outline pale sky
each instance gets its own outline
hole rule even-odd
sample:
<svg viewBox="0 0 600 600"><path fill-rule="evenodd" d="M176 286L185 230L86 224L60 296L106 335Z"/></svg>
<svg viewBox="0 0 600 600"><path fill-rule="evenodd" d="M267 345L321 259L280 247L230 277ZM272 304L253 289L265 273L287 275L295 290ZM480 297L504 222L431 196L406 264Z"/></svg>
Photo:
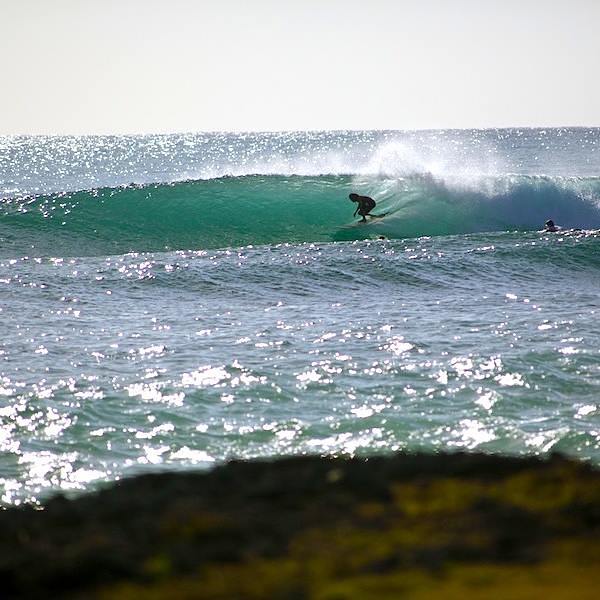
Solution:
<svg viewBox="0 0 600 600"><path fill-rule="evenodd" d="M65 134L332 129L400 129L583 125L600 127L600 0L0 0L0 134Z"/></svg>

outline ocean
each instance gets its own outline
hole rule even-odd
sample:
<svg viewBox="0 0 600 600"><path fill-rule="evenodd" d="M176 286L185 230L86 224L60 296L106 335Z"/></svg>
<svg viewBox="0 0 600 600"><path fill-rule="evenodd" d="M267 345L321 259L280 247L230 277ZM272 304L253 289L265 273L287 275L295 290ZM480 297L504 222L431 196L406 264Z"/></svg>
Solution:
<svg viewBox="0 0 600 600"><path fill-rule="evenodd" d="M55 493L76 494L140 472L208 468L233 459L268 458L301 454L365 456L399 451L473 450L508 455L546 455L554 451L600 465L600 128L478 130L239 133L64 137L0 137L0 501L5 505L42 502ZM384 218L359 224L347 195L352 192L372 196ZM542 231L547 218L562 227L556 234Z"/></svg>

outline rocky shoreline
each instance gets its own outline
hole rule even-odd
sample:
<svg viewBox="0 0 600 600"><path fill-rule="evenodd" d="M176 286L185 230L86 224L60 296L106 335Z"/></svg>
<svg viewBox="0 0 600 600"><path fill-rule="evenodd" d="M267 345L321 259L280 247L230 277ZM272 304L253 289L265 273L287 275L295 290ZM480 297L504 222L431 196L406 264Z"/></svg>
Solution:
<svg viewBox="0 0 600 600"><path fill-rule="evenodd" d="M42 510L22 506L0 511L0 570L2 597L15 598L265 598L274 599L491 598L595 598L600 580L600 472L588 465L556 455L544 460L458 453L454 454L402 454L364 459L301 457L271 461L233 462L206 473L162 473L125 479L102 490L68 500L60 496L50 499Z"/></svg>

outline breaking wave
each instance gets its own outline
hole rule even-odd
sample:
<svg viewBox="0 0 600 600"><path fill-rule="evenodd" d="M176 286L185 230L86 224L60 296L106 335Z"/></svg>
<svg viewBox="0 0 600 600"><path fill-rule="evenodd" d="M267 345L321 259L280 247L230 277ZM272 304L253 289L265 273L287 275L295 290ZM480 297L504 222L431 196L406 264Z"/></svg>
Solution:
<svg viewBox="0 0 600 600"><path fill-rule="evenodd" d="M537 229L549 218L565 228L594 229L600 227L600 178L517 175L487 176L468 179L445 179L425 173L413 173L399 176L318 175L314 176L250 175L161 184L133 185L19 198L6 198L0 202L0 242L2 255L65 256L103 255L131 252L232 247L265 244L342 241L381 237L393 239L410 237ZM361 225L352 215L355 207L347 198L351 191L372 196L378 202L374 214L387 213L385 217Z"/></svg>

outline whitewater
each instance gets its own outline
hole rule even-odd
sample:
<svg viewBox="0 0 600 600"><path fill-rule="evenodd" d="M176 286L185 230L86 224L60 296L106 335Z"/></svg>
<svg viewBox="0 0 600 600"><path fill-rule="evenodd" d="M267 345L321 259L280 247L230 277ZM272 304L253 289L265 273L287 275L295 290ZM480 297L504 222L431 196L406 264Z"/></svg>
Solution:
<svg viewBox="0 0 600 600"><path fill-rule="evenodd" d="M36 503L54 492L75 493L145 470L207 468L228 460L297 454L350 455L412 450L470 449L496 453L543 455L553 451L600 463L600 330L598 323L600 280L600 128L481 130L175 134L138 136L0 137L0 496L3 504ZM348 193L371 195L386 218L359 224ZM543 232L543 223L551 217L561 228L558 233Z"/></svg>

